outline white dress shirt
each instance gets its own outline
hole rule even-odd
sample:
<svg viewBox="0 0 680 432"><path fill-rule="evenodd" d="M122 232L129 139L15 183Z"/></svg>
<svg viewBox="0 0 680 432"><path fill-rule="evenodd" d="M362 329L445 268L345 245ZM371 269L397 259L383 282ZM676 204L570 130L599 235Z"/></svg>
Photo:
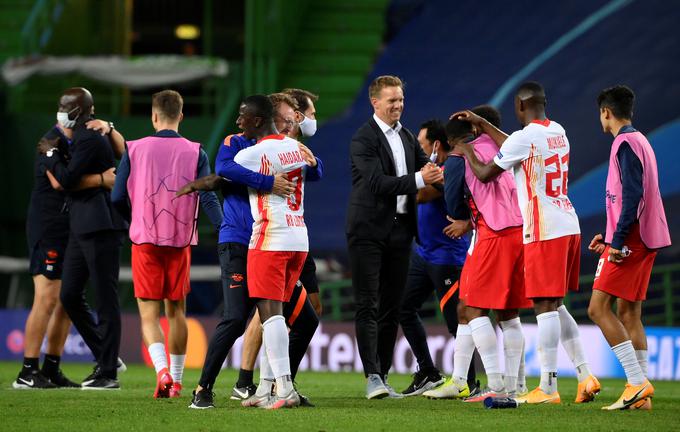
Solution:
<svg viewBox="0 0 680 432"><path fill-rule="evenodd" d="M408 174L403 143L399 133L402 127L400 121L393 127L391 127L374 114L373 118L376 122L384 134L391 149L395 166L396 176L400 177ZM407 214L407 195L397 195L397 205L396 210L398 214ZM425 184L420 171L415 173L415 180L418 189L424 188Z"/></svg>

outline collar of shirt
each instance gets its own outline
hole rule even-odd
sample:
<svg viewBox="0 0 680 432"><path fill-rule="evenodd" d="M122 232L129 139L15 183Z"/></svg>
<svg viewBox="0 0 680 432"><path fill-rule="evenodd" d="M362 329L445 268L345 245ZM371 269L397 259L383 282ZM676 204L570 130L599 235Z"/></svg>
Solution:
<svg viewBox="0 0 680 432"><path fill-rule="evenodd" d="M619 131L617 134L617 136L623 133L630 133L638 131L631 125L624 125Z"/></svg>
<svg viewBox="0 0 680 432"><path fill-rule="evenodd" d="M176 131L168 129L164 129L158 131L153 135L157 137L177 138L181 138L181 135Z"/></svg>
<svg viewBox="0 0 680 432"><path fill-rule="evenodd" d="M373 118L376 122L384 134L386 135L392 131L398 134L402 128L401 122L397 122L395 126L393 127L390 126L379 118L376 114L375 115L374 113Z"/></svg>

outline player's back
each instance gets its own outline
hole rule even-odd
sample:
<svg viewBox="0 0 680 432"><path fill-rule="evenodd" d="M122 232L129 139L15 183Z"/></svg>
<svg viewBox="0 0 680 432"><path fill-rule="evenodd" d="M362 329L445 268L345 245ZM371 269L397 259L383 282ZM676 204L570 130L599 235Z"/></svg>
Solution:
<svg viewBox="0 0 680 432"><path fill-rule="evenodd" d="M528 146L528 157L514 168L520 206L524 221L524 242L529 243L534 241L547 240L573 234L580 234L580 229L577 215L568 197L568 173L570 145L564 129L559 123L547 119L542 121L534 121L517 133L523 134L523 139ZM506 149L504 144L500 152Z"/></svg>
<svg viewBox="0 0 680 432"><path fill-rule="evenodd" d="M274 175L282 173L286 173L289 180L294 183L295 189L293 193L287 197L249 189L249 196L251 211L254 220L253 231L249 247L253 249L277 251L308 251L307 229L304 220L304 208L303 204L305 171L306 163L300 151L296 140L280 135L271 135L261 140L253 146L240 151L234 158L235 162L247 168L265 175Z"/></svg>

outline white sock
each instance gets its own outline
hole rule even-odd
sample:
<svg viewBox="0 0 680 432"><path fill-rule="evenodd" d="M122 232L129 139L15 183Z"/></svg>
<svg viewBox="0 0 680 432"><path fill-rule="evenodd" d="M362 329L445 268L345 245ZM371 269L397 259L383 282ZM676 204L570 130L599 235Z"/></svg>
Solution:
<svg viewBox="0 0 680 432"><path fill-rule="evenodd" d="M525 366L525 342L523 338L522 350L520 358L520 362L518 371L517 392L521 394L527 391L526 383Z"/></svg>
<svg viewBox="0 0 680 432"><path fill-rule="evenodd" d="M182 384L183 372L185 363L186 355L184 354L170 354L170 372L174 382Z"/></svg>
<svg viewBox="0 0 680 432"><path fill-rule="evenodd" d="M505 388L507 392L512 393L517 392L517 386L518 376L521 359L523 352L524 339L520 320L518 316L517 318L499 322L503 333L505 361Z"/></svg>
<svg viewBox="0 0 680 432"><path fill-rule="evenodd" d="M561 331L560 340L564 348L576 369L578 381L581 382L588 378L591 374L588 364L585 358L584 352L577 323L564 305L561 305L557 310L559 314Z"/></svg>
<svg viewBox="0 0 680 432"><path fill-rule="evenodd" d="M628 381L632 385L640 385L644 383L645 379L641 368L631 341L627 340L611 348L612 349L622 365Z"/></svg>
<svg viewBox="0 0 680 432"><path fill-rule="evenodd" d="M454 343L454 352L453 377L456 385L461 386L467 383L467 377L471 361L474 353L475 347L474 341L471 334L471 330L469 324L459 324L457 328L456 337Z"/></svg>
<svg viewBox="0 0 680 432"><path fill-rule="evenodd" d="M648 359L647 350L636 350L635 352L639 364L643 374L645 378L648 378Z"/></svg>
<svg viewBox="0 0 680 432"><path fill-rule="evenodd" d="M292 389L292 385L289 355L288 349L289 339L284 317L281 315L275 315L263 323L263 340L265 344L265 350L269 363L277 382L277 395L281 397L287 396Z"/></svg>
<svg viewBox="0 0 680 432"><path fill-rule="evenodd" d="M537 315L538 335L538 353L541 370L540 389L547 394L551 394L557 391L557 353L560 335L560 323L558 311L551 311Z"/></svg>
<svg viewBox="0 0 680 432"><path fill-rule="evenodd" d="M165 347L163 343L153 343L148 346L148 351L155 369L156 373L160 372L163 369L168 367L166 354Z"/></svg>
<svg viewBox="0 0 680 432"><path fill-rule="evenodd" d="M496 336L490 320L488 316L472 319L469 323L473 340L477 349L480 354L487 376L489 388L494 391L501 391L503 388L503 382L498 360L498 353Z"/></svg>
<svg viewBox="0 0 680 432"><path fill-rule="evenodd" d="M262 347L259 358L260 364L259 384L257 388L256 395L259 396L263 396L271 393L272 387L275 380L274 374L271 368L267 357L265 344L263 339Z"/></svg>

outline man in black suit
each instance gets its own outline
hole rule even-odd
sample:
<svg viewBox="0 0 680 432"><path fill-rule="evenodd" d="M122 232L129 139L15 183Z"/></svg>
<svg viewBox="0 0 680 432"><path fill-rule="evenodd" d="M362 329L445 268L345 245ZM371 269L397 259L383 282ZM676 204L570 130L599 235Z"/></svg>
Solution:
<svg viewBox="0 0 680 432"><path fill-rule="evenodd" d="M67 191L70 219L69 223L70 233L64 259L60 299L74 325L92 352L97 362L96 370L82 382L83 389L118 389L117 363L121 334L121 322L118 291L118 279L120 251L127 224L112 206L109 191L103 187L80 190L75 189L83 175L101 173L115 166L114 152L106 137L94 130L86 128L85 123L92 118L94 111L93 99L89 91L83 88L70 88L60 97L58 117L60 124L74 131L70 150L71 160L66 164L58 157L51 157L46 166L63 188ZM85 285L89 278L95 291L98 304L96 321L85 298ZM52 149L46 152L49 157L59 149ZM118 133L113 131L110 124L109 133Z"/></svg>
<svg viewBox="0 0 680 432"><path fill-rule="evenodd" d="M387 383L387 374L391 366L399 319L399 307L405 286L412 241L416 232L416 191L426 185L443 181L443 174L425 155L413 134L402 126L399 121L404 107L403 84L396 76L380 76L373 81L369 88L369 97L375 113L353 136L350 147L352 170L352 189L348 206L346 232L356 309L355 321L358 346L367 379L366 398L401 397Z"/></svg>

